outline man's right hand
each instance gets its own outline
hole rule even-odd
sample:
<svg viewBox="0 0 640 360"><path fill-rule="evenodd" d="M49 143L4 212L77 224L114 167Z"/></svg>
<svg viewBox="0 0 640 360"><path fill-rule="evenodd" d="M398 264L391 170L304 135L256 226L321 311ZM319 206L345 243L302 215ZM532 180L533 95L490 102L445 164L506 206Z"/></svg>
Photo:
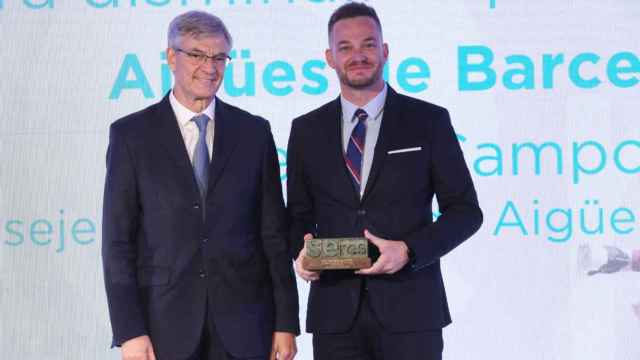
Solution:
<svg viewBox="0 0 640 360"><path fill-rule="evenodd" d="M156 360L151 341L149 336L145 335L134 338L128 340L123 343L121 347L122 356L122 360Z"/></svg>
<svg viewBox="0 0 640 360"><path fill-rule="evenodd" d="M306 234L304 237L305 244L299 254L295 262L295 270L298 275L302 278L307 281L314 281L319 279L320 275L320 271L311 271L304 269L302 264L302 260L306 251L306 242L314 238L311 234Z"/></svg>

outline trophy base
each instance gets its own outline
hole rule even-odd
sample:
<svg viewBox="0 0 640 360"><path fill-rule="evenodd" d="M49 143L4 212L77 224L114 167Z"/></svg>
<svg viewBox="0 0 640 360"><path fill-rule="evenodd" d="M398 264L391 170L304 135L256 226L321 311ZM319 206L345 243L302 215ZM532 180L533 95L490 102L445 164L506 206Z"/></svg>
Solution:
<svg viewBox="0 0 640 360"><path fill-rule="evenodd" d="M360 269L369 268L371 265L371 259L367 257L341 258L312 258L304 256L302 260L302 266L307 270L319 271L323 270L354 269Z"/></svg>

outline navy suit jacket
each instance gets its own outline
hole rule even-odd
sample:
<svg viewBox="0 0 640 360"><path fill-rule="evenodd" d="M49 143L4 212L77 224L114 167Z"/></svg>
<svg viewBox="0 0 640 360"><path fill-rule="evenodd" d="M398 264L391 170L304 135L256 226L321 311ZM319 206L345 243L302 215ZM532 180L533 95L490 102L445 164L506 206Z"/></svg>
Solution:
<svg viewBox="0 0 640 360"><path fill-rule="evenodd" d="M318 237L338 237L363 236L364 228L383 238L405 241L413 253L413 260L400 271L392 275L371 276L366 278L371 305L382 325L391 332L421 331L442 328L451 322L441 272L439 259L472 235L481 225L482 215L472 181L446 109L423 101L398 94L389 87L371 170L362 199L356 193L344 162L341 135L341 107L339 98L293 121L288 150L288 209L291 220L290 240L294 257L301 251L304 233L311 233ZM347 331L355 318L360 301L364 277L355 275L352 271L324 271L318 281L312 282L308 303L307 332L330 333ZM432 218L432 200L436 194L441 214L435 223ZM415 151L396 152L392 150L411 149ZM376 249L370 246L375 258Z"/></svg>
<svg viewBox="0 0 640 360"><path fill-rule="evenodd" d="M276 150L267 121L216 99L214 144L206 200L201 199L191 165L169 98L165 96L160 102L111 124L104 195L102 252L106 290L115 345L142 334L150 335L158 359L184 359L197 348L203 328L207 310L227 351L237 357L265 356L270 352L273 330L299 333L297 292L287 245L286 213L284 208Z"/></svg>

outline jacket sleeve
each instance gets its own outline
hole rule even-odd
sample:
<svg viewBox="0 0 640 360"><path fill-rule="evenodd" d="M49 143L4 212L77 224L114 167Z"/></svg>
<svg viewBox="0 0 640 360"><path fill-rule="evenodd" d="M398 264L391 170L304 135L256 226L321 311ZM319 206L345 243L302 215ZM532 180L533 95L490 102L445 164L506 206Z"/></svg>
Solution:
<svg viewBox="0 0 640 360"><path fill-rule="evenodd" d="M138 196L134 162L125 138L118 127L112 125L110 129L109 146L107 151L106 174L104 193L102 235L102 254L104 278L107 298L113 334L113 341L112 346L119 346L128 339L147 334L138 291L136 268L137 248L136 241L137 237L139 214Z"/></svg>
<svg viewBox="0 0 640 360"><path fill-rule="evenodd" d="M447 111L443 108L439 115L432 123L431 134L431 179L441 215L436 222L420 228L405 239L414 256L412 265L413 269L417 270L430 265L462 243L476 232L482 223L483 217L471 177Z"/></svg>
<svg viewBox="0 0 640 360"><path fill-rule="evenodd" d="M304 142L303 135L298 128L299 120L294 120L292 124L287 151L287 209L290 223L289 240L291 251L291 257L295 259L304 246L303 236L308 233L315 234L315 229L313 222L313 210L314 206L312 198L309 191L309 185L304 173L302 146Z"/></svg>
<svg viewBox="0 0 640 360"><path fill-rule="evenodd" d="M292 333L297 335L300 333L298 313L299 309L297 287L293 271L287 240L287 222L283 199L276 148L268 123L265 123L266 131L266 139L263 151L262 171L261 228L261 236L263 243L263 248L269 264L269 269L273 287L275 308L275 330Z"/></svg>

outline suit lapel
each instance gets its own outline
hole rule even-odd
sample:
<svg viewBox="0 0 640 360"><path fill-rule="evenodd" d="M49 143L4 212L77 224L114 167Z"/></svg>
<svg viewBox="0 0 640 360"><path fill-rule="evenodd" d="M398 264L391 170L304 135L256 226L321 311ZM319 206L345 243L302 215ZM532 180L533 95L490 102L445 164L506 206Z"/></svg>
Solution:
<svg viewBox="0 0 640 360"><path fill-rule="evenodd" d="M184 188L189 189L195 194L194 198L199 198L198 186L194 176L193 169L174 113L169 101L169 95L167 94L158 105L156 112L156 117L159 123L157 136L163 148L168 154L170 159L177 168L176 177L180 183L184 185Z"/></svg>
<svg viewBox="0 0 640 360"><path fill-rule="evenodd" d="M379 136L375 147L373 160L370 172L367 181L364 194L361 201L364 202L372 190L384 165L388 150L393 141L395 134L399 128L398 124L401 114L401 110L397 103L397 94L389 85L388 87L384 108Z"/></svg>
<svg viewBox="0 0 640 360"><path fill-rule="evenodd" d="M209 181L207 189L207 194L212 193L216 184L220 177L238 141L242 136L241 130L233 120L227 104L221 101L216 96L215 113L215 122L212 160L209 169Z"/></svg>
<svg viewBox="0 0 640 360"><path fill-rule="evenodd" d="M329 150L327 154L331 157L328 162L330 164L341 164L335 168L339 179L337 182L339 189L337 189L341 194L345 194L352 202L356 203L360 203L359 195L356 191L345 163L342 141L342 111L339 97L330 103L325 113L321 115L323 123L329 124L325 126L327 143Z"/></svg>

